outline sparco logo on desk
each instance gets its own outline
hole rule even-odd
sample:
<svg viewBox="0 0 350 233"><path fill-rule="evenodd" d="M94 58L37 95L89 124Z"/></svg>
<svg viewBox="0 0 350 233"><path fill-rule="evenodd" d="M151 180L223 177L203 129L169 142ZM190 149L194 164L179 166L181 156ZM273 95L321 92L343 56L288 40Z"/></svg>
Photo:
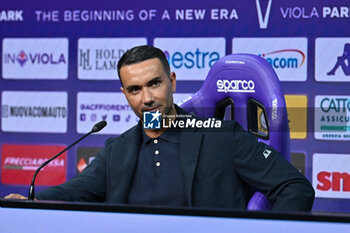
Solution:
<svg viewBox="0 0 350 233"><path fill-rule="evenodd" d="M255 91L255 85L254 81L250 80L221 80L219 79L216 84L217 84L218 89L216 90L219 92L226 92L224 93L231 92L235 92L250 93L254 93Z"/></svg>

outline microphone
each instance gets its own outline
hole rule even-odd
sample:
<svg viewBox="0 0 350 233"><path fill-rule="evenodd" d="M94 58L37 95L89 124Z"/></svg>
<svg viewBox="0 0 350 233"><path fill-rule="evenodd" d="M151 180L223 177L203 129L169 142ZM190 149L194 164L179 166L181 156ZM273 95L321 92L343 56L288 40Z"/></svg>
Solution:
<svg viewBox="0 0 350 233"><path fill-rule="evenodd" d="M35 192L34 184L35 182L36 177L40 170L48 164L53 160L72 147L84 139L88 136L93 133L98 132L104 128L107 124L107 122L103 120L95 124L91 130L86 134L78 140L74 142L74 143L67 147L56 155L46 161L42 164L40 166L35 172L33 176L31 184L29 189L28 198L30 200L34 200Z"/></svg>
<svg viewBox="0 0 350 233"><path fill-rule="evenodd" d="M91 130L90 133L93 133L98 132L104 128L107 124L107 122L103 120L104 121L101 121L95 124Z"/></svg>

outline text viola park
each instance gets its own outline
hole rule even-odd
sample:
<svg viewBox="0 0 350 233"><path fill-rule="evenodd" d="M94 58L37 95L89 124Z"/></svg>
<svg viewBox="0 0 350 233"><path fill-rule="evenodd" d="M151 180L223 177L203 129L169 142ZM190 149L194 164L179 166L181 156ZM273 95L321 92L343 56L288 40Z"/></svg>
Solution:
<svg viewBox="0 0 350 233"><path fill-rule="evenodd" d="M296 19L303 18L307 19L308 18L350 18L350 7L346 6L323 6L322 8L320 7L314 7L310 8L306 7L281 7L280 10L281 14L283 18L292 18Z"/></svg>

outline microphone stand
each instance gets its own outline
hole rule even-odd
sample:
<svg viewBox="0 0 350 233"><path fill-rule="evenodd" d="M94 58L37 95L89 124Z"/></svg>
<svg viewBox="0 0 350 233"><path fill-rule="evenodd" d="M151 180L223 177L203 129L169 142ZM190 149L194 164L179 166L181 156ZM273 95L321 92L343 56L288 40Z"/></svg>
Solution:
<svg viewBox="0 0 350 233"><path fill-rule="evenodd" d="M64 149L64 150L60 152L56 155L50 159L49 159L39 166L39 167L35 172L33 176L29 190L28 197L29 200L34 200L35 192L34 184L35 182L36 177L40 170L49 163L56 158L84 139L91 134L99 131L107 125L107 123L106 121L102 121L96 124L95 124L91 131L72 144Z"/></svg>

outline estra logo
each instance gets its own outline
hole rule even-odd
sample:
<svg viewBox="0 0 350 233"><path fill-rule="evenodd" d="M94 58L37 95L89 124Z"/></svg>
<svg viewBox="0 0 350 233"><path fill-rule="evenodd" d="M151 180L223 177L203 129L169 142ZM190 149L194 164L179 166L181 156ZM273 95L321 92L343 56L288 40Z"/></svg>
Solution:
<svg viewBox="0 0 350 233"><path fill-rule="evenodd" d="M175 71L180 80L204 80L211 67L215 64L215 62L225 55L225 38L156 38L154 41L154 46L162 49L170 64L171 70Z"/></svg>
<svg viewBox="0 0 350 233"><path fill-rule="evenodd" d="M40 145L30 145L8 144L2 145L1 174L1 181L3 184L20 185L29 185L36 169L47 160L65 148L64 146ZM66 174L67 162L66 153L61 155L61 156L54 160L41 170L36 179L36 184L45 186L52 185L57 185L66 181Z"/></svg>
<svg viewBox="0 0 350 233"><path fill-rule="evenodd" d="M3 77L6 79L67 79L68 75L68 39L64 38L4 38L3 43L2 53Z"/></svg>
<svg viewBox="0 0 350 233"><path fill-rule="evenodd" d="M350 154L325 154L317 153L313 155L313 186L316 192L316 197L335 198L350 198Z"/></svg>
<svg viewBox="0 0 350 233"><path fill-rule="evenodd" d="M208 52L197 47L198 48L193 48L192 50L181 53L180 51L176 51L172 53L169 53L166 49L164 52L165 56L166 56L170 66L172 66L177 69L183 68L190 69L196 68L197 69L205 69L209 67L212 67L215 62L220 59L220 55L219 53L215 51L211 52Z"/></svg>

